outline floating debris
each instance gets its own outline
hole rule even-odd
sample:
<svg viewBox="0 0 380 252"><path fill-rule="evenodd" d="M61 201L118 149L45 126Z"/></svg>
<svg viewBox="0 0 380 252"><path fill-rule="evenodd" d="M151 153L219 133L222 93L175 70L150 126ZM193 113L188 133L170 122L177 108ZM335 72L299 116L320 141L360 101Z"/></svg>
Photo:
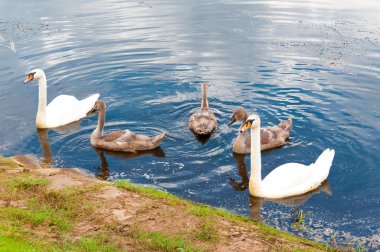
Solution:
<svg viewBox="0 0 380 252"><path fill-rule="evenodd" d="M15 44L11 41L9 44L9 47L13 53L17 53L16 52Z"/></svg>
<svg viewBox="0 0 380 252"><path fill-rule="evenodd" d="M292 225L295 229L299 230L304 227L304 219L307 215L311 214L311 211L309 211L305 213L303 213L303 210L298 208L295 208L291 213L290 215L295 217L293 221Z"/></svg>

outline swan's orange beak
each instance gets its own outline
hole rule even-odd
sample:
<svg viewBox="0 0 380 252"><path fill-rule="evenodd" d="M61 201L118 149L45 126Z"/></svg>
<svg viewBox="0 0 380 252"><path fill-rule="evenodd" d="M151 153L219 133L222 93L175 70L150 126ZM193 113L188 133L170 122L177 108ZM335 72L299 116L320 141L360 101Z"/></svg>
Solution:
<svg viewBox="0 0 380 252"><path fill-rule="evenodd" d="M245 123L245 124L240 131L242 133L246 132L251 126L253 124L249 121Z"/></svg>
<svg viewBox="0 0 380 252"><path fill-rule="evenodd" d="M28 74L27 78L24 80L24 84L26 84L30 81L34 79L34 78L33 74Z"/></svg>

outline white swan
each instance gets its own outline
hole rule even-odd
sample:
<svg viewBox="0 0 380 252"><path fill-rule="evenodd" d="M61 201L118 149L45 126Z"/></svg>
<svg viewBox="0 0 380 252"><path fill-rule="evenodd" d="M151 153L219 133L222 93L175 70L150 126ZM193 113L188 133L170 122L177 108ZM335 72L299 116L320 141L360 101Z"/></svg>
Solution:
<svg viewBox="0 0 380 252"><path fill-rule="evenodd" d="M262 180L261 175L261 162L260 139L260 117L257 115L250 115L241 131L244 132L251 127L251 172L249 184L249 188L250 194L254 196L274 199L279 198L283 198L302 194L318 188L323 181L327 179L329 172L335 153L334 149L325 149L315 162L307 166L299 163L287 163L280 166L275 169Z"/></svg>
<svg viewBox="0 0 380 252"><path fill-rule="evenodd" d="M39 88L39 96L38 109L36 117L36 128L53 128L68 124L69 123L77 121L85 117L90 110L94 107L95 101L99 98L99 94L94 94L85 99L78 101L74 96L64 95L59 95L52 101L47 106L47 83L45 74L43 70L39 69L34 69L28 73L28 75L24 82L25 84L33 80L38 80Z"/></svg>

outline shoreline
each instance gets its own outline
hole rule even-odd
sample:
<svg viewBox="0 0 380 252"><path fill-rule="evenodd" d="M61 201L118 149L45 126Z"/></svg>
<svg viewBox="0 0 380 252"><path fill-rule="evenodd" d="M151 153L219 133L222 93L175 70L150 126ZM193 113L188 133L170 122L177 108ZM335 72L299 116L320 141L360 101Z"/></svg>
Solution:
<svg viewBox="0 0 380 252"><path fill-rule="evenodd" d="M332 251L329 247L276 229L265 224L253 221L246 217L206 205L192 202L153 188L133 185L126 181L111 182L99 180L77 168L42 168L36 160L29 156L17 156L9 158L0 158L0 221L0 251L15 251L20 248L26 251L39 250L50 251L199 251L265 251L279 250L290 251Z"/></svg>

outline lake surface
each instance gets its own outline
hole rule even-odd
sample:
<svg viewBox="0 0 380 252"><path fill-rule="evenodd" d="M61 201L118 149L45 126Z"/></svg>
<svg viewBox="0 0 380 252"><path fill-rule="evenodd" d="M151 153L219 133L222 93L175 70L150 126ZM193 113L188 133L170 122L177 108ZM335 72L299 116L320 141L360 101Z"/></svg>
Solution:
<svg viewBox="0 0 380 252"><path fill-rule="evenodd" d="M350 243L373 250L380 249L380 116L379 87L380 67L380 4L375 1L236 1L229 0L195 1L86 1L82 0L54 1L22 1L1 0L0 5L0 100L1 112L0 153L6 156L18 154L33 154L60 167L81 167L101 178L112 180L127 179L132 182L162 189L185 198L223 208L264 221L281 229L318 241L330 244L330 237L335 235L339 246L346 246ZM277 124L279 120L294 116L290 143L282 148L262 153L263 177L279 165L288 162L312 163L325 148L335 148L336 154L327 183L319 190L287 202L263 202L250 196L244 185L250 172L249 156L233 155L232 142L240 125L227 126L233 110L240 107L261 115L262 126ZM37 131L35 125L38 97L38 86L36 81L29 85L22 84L27 74L33 68L45 69L48 81L48 101L60 94L68 94L83 98L98 91L107 105L106 131L127 129L152 136L166 129L170 135L161 143L161 149L138 156L102 152L91 147L89 137L97 123L97 115L92 115L78 123L57 131ZM217 115L219 127L206 142L200 142L188 129L189 115L200 107L200 85L203 80L209 82L209 104ZM297 207L306 214L304 227L299 229L293 225L295 217L290 214Z"/></svg>

